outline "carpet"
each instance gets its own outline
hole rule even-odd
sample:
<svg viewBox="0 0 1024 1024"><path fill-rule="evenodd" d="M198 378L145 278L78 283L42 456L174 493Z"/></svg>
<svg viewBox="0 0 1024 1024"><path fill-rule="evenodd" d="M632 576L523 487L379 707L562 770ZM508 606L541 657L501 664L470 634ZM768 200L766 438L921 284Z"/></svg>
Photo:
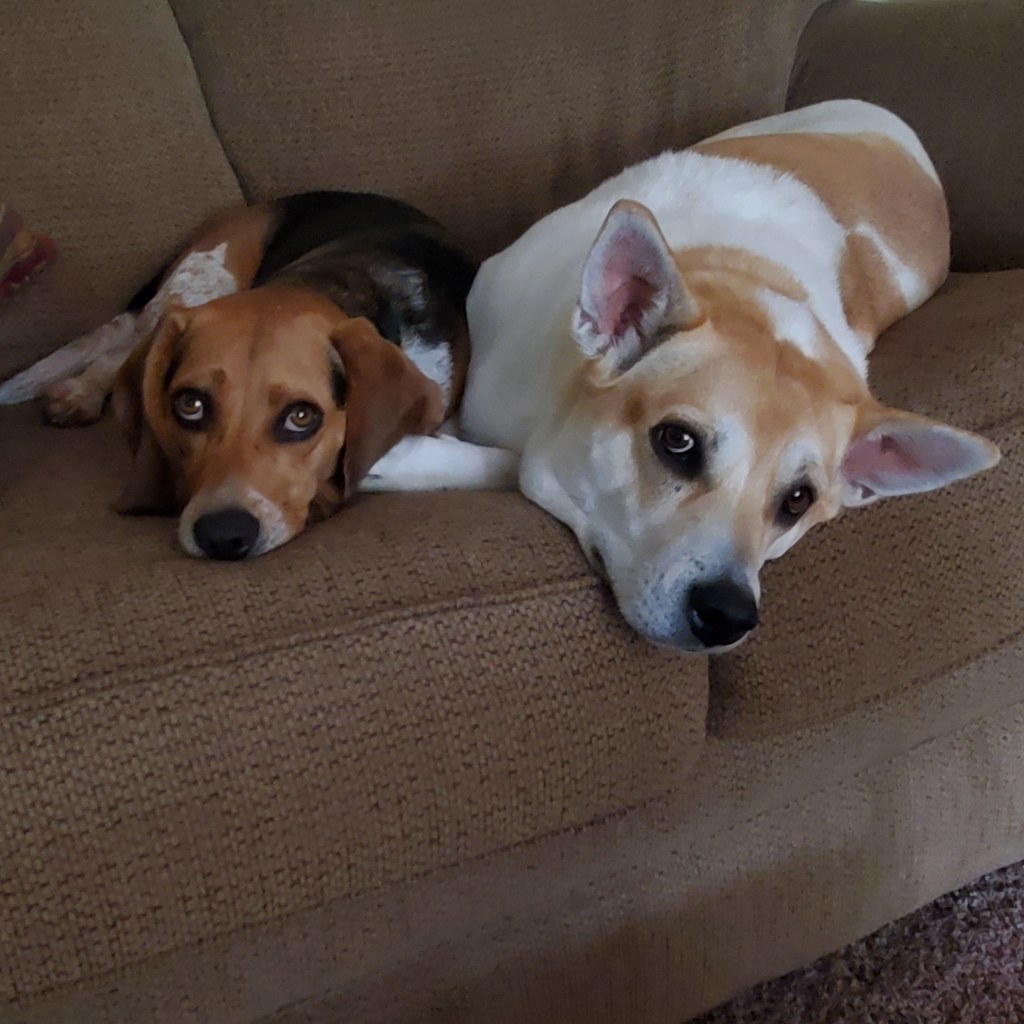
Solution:
<svg viewBox="0 0 1024 1024"><path fill-rule="evenodd" d="M832 955L821 958L811 966L763 984L692 1022L696 1024L1019 1024L1024 1021L1024 862L993 873L944 897Z"/></svg>

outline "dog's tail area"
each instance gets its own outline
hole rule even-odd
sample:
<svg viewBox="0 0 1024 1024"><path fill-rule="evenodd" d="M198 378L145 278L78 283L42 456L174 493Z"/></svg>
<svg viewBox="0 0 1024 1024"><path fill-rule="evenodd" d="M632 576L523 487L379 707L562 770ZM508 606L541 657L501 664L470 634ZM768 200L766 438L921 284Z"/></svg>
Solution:
<svg viewBox="0 0 1024 1024"><path fill-rule="evenodd" d="M81 336L0 384L0 405L14 405L40 397L49 386L81 373L102 354L130 343L134 331L136 313L126 312L93 331Z"/></svg>

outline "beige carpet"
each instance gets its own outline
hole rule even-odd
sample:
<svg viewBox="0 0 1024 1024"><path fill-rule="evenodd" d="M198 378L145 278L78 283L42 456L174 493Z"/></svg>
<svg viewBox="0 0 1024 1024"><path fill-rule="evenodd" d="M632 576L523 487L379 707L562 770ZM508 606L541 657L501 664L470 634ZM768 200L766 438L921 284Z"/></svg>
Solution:
<svg viewBox="0 0 1024 1024"><path fill-rule="evenodd" d="M693 1024L1021 1024L1024 1020L1024 862L989 875L888 926L836 954L822 958L808 968L764 984L699 1019Z"/></svg>

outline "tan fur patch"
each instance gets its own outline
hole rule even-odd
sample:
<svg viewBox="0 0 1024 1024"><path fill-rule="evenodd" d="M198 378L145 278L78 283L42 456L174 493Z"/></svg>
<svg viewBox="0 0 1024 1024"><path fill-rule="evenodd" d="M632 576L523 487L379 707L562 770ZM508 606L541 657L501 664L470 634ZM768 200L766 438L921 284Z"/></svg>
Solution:
<svg viewBox="0 0 1024 1024"><path fill-rule="evenodd" d="M803 302L807 300L806 291L784 266L737 247L708 245L688 248L673 253L677 267L687 282L695 275L714 276L721 273L743 280L757 287L766 287L794 301Z"/></svg>
<svg viewBox="0 0 1024 1024"><path fill-rule="evenodd" d="M938 288L947 274L949 255L949 219L942 189L900 145L876 132L856 135L789 133L724 139L696 145L695 151L769 166L802 182L815 192L849 234L840 275L843 303L852 328L872 339L907 312L907 304L877 247L867 238L852 231L864 223L874 229L901 261L919 275L930 292Z"/></svg>
<svg viewBox="0 0 1024 1024"><path fill-rule="evenodd" d="M189 244L171 266L166 276L170 276L183 259L191 253L211 251L226 243L225 266L235 279L239 291L249 288L256 274L263 256L266 240L282 214L275 202L266 202L249 206L238 206L215 214L198 229Z"/></svg>

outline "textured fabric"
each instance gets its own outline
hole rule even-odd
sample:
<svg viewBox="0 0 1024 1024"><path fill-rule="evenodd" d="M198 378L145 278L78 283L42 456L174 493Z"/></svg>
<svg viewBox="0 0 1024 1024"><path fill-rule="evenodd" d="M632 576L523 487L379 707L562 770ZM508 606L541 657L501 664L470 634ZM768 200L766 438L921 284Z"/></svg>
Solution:
<svg viewBox="0 0 1024 1024"><path fill-rule="evenodd" d="M383 0L374 4L310 0L172 0L202 80L215 126L249 196L257 197L316 188L368 188L397 195L439 217L482 255L506 244L542 214L584 193L624 165L665 148L688 144L716 130L781 108L796 41L817 0L775 0L771 3L709 3L705 0L603 0L585 3L554 3L544 0L482 5L474 0Z"/></svg>
<svg viewBox="0 0 1024 1024"><path fill-rule="evenodd" d="M961 672L927 689L909 691L831 724L784 737L741 743L714 740L685 794L583 830L561 833L445 871L197 944L122 972L17 1003L18 1024L309 1024L676 1024L754 983L809 962L984 872L1024 856L1020 824L1024 817L1024 711L1019 692L981 716L952 706L951 696L960 686L983 692L987 675L1008 670L989 660L972 680Z"/></svg>
<svg viewBox="0 0 1024 1024"><path fill-rule="evenodd" d="M190 562L174 547L172 523L110 514L128 459L112 425L58 434L23 410L0 412L0 804L0 1020L29 1024L250 1024L254 1023L674 1024L758 980L808 961L988 868L1022 857L1024 710L1017 704L1024 640L992 640L1012 616L1018 503L1011 500L1019 454L975 487L859 514L858 548L837 523L788 556L804 573L768 581L768 598L814 633L823 609L801 604L808 577L844 566L844 615L886 640L874 661L829 624L820 643L788 647L765 630L748 662L716 666L715 736L702 743L707 666L659 653L628 634L564 528L512 495L371 497L251 566ZM239 194L202 99L250 196L326 186L390 190L443 217L481 252L503 245L539 214L577 195L628 161L781 106L793 45L814 2L513 5L486 10L465 1L365 4L272 0L174 3L199 79L166 5L105 0L79 15L53 0L36 0L0 23L0 68L17 70L25 99L0 109L2 193L67 245L37 288L43 312L0 308L1 371L106 318L207 210ZM1018 274L952 283L947 295L904 328L879 392L971 426L1009 426L1020 405ZM919 622L904 649L889 620L900 604L934 620L937 654ZM885 524L907 508L906 529L961 575L928 576L929 559ZM977 609L940 601L934 579L967 602L977 564L995 581ZM887 563L914 566L897 591L879 569ZM1007 541L999 565L975 536Z"/></svg>
<svg viewBox="0 0 1024 1024"><path fill-rule="evenodd" d="M677 1024L745 986L809 960L819 950L835 948L928 901L940 892L1021 856L1024 796L1012 782L1024 772L1024 708L979 722L955 736L940 738L802 799L793 799L764 816L745 820L725 834L662 832L633 840L643 856L592 883L572 885L532 918L498 930L491 947L431 950L414 968L263 1018L258 1024L419 1023L433 1010L435 1020L465 1024ZM461 983L445 989L430 985L428 966L440 972L447 957L460 958ZM519 956L493 972L482 968L498 948ZM991 796L983 814L975 795L981 789ZM975 838L982 827L988 844L984 850Z"/></svg>
<svg viewBox="0 0 1024 1024"><path fill-rule="evenodd" d="M0 834L1 993L33 992L346 895L354 895L616 812L669 790L685 778L699 751L705 711L706 666L649 648L620 622L564 529L517 495L369 496L272 555L238 566L190 560L174 546L172 520L120 518L108 510L128 460L111 423L67 433L36 425L25 409L0 416L0 622L0 760L6 827Z"/></svg>
<svg viewBox="0 0 1024 1024"><path fill-rule="evenodd" d="M946 896L807 968L767 983L700 1018L695 1024L854 1024L894 1022L901 1024L1006 1024L1020 1019L1024 1004L1024 870L1023 862L990 874Z"/></svg>
<svg viewBox="0 0 1024 1024"><path fill-rule="evenodd" d="M912 124L935 162L946 189L951 212L953 268L972 271L1024 268L1024 136L1019 129L1024 120L1024 5L1018 0L902 0L878 4L877 0L832 0L816 14L801 39L787 105L797 107L833 97L858 97L889 107Z"/></svg>
<svg viewBox="0 0 1024 1024"><path fill-rule="evenodd" d="M882 400L983 432L1001 446L1004 460L994 470L940 492L890 501L852 512L808 535L792 552L764 569L762 625L747 645L712 662L711 730L721 735L750 736L828 720L861 703L909 686L921 686L960 663L1012 641L1024 631L1024 399L1024 271L953 277L937 297L882 336L870 364L874 391ZM1024 668L1009 684L1019 687Z"/></svg>
<svg viewBox="0 0 1024 1024"><path fill-rule="evenodd" d="M190 59L166 0L92 0L86 5L58 0L32 0L28 3L6 3L0 21L0 76L4 99L0 106L0 190L30 224L43 226L60 243L61 257L33 286L30 301L4 304L0 311L0 379L119 312L132 293L167 260L204 215L239 198L238 186L212 130Z"/></svg>

